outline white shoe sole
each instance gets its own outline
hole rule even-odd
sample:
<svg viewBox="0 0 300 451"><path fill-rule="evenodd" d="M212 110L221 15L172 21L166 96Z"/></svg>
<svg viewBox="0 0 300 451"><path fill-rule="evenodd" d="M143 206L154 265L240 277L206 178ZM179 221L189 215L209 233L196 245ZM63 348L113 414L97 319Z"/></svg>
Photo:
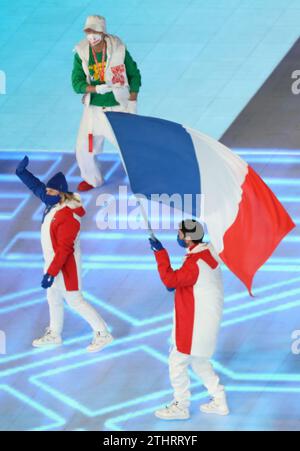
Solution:
<svg viewBox="0 0 300 451"><path fill-rule="evenodd" d="M207 410L203 408L200 405L200 410L202 413L209 414L214 414L218 415L225 416L229 414L229 410L224 411L214 410Z"/></svg>
<svg viewBox="0 0 300 451"><path fill-rule="evenodd" d="M160 413L155 412L154 415L158 418L164 420L170 421L175 420L175 421L178 420L186 420L190 418L190 415L174 417L168 417L158 414Z"/></svg>
<svg viewBox="0 0 300 451"><path fill-rule="evenodd" d="M108 345L113 342L114 338L112 336L108 341L100 346L97 347L92 349L89 349L89 347L87 347L87 352L92 353L98 352L105 348Z"/></svg>
<svg viewBox="0 0 300 451"><path fill-rule="evenodd" d="M32 346L36 348L49 347L57 347L62 346L63 342L59 343L54 343L40 344L32 343Z"/></svg>

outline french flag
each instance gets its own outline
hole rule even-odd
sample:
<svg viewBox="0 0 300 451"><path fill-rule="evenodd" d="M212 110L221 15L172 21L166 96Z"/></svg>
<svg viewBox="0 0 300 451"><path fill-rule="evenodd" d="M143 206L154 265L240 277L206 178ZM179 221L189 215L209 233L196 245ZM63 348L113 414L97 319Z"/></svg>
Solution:
<svg viewBox="0 0 300 451"><path fill-rule="evenodd" d="M179 124L158 118L115 112L107 112L107 137L119 148L133 193L142 194L150 198L152 194L181 194L204 195L204 211L200 213L204 218L211 241L220 258L228 267L246 286L251 294L252 281L257 270L265 263L280 242L295 226L289 215L274 194L255 171L236 154L216 140L204 134Z"/></svg>

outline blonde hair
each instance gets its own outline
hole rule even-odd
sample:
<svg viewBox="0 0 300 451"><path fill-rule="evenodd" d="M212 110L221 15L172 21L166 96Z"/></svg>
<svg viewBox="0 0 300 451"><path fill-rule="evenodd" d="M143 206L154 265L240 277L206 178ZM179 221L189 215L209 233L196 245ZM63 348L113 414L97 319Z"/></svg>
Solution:
<svg viewBox="0 0 300 451"><path fill-rule="evenodd" d="M68 201L74 201L76 202L81 203L80 198L74 193L68 193L60 192L61 199L61 203Z"/></svg>

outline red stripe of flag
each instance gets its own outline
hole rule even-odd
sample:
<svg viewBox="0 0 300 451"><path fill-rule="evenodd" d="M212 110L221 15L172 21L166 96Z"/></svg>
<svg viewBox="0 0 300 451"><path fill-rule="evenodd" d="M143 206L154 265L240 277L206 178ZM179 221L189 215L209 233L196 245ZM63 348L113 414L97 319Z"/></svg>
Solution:
<svg viewBox="0 0 300 451"><path fill-rule="evenodd" d="M266 261L271 255L280 242L295 226L290 216L274 194L255 171L248 165L248 173L242 186L242 197L237 216L234 222L224 234L224 246L223 251L219 254L221 258L228 267L247 287L251 295L252 282L256 272Z"/></svg>

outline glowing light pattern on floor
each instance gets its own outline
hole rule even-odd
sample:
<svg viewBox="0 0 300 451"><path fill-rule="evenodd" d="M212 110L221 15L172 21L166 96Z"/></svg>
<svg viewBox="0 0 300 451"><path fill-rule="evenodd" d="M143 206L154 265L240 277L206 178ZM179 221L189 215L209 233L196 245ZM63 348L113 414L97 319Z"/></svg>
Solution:
<svg viewBox="0 0 300 451"><path fill-rule="evenodd" d="M167 355L153 345L147 345L150 339L167 340L171 329L172 311L147 317L140 310L134 315L124 307L115 305L96 293L86 284L84 297L104 313L132 327L134 332L116 339L108 349L88 358L84 347L91 334L74 336L65 340L63 351L29 348L23 351L0 356L0 397L27 406L29 415L31 411L39 414L42 423L27 425L26 429L42 430L67 428L69 418L62 413L67 408L87 418L99 419L99 429L121 430L126 429L125 423L137 421L148 415L171 395L171 389L148 390L142 395L138 393L126 399L118 396L117 388L113 402L94 407L66 388L60 387L60 378L82 370L82 375L87 368L96 370L101 362L105 365L125 359L129 362L133 359L152 361L154 365L162 365L167 373ZM226 298L222 329L230 331L237 325L250 322L283 311L293 313L300 305L300 259L289 255L289 246L300 247L300 237L298 228L284 240L282 247L287 251L281 256L273 256L259 273L265 276L269 271L285 275L283 280L278 280L258 286L256 291L257 299L249 302L245 291L230 292ZM38 247L41 208L29 208L30 197L14 174L0 174L0 221L5 232L1 238L0 269L9 269L9 277L13 277L14 272L24 268L29 271L41 270L42 257ZM82 241L87 244L101 241L104 250L103 254L84 253L83 266L90 282L97 279L97 270L101 268L111 272L112 279L120 271L132 271L138 274L156 271L152 255L136 255L127 251L121 254L109 253L110 242L146 240L143 233L125 231L101 232L87 230L82 233ZM245 392L293 395L300 393L300 373L271 372L253 369L253 371L233 370L222 363L220 358L213 363L225 381L228 392L237 393ZM5 315L13 314L21 319L25 312L45 302L45 293L38 287L20 288L13 292L5 292L0 295L0 321L5 326ZM62 164L73 185L79 178L73 160L65 155L31 154L31 162L44 181ZM242 149L238 152L252 164L290 165L299 164L296 154L282 150L263 150L255 151ZM275 177L265 177L269 184L292 212L296 210L300 197L300 182L296 179L287 179ZM123 177L119 159L115 154L103 155L103 164L108 166L106 178L107 186L113 187L112 178L117 183L119 176ZM43 395L41 401L13 386L13 379L16 375L25 379L29 387L38 388ZM199 381L192 375L193 400L198 401L206 396ZM92 194L86 194L82 199L89 210L96 209ZM160 238L170 244L174 238L170 233L161 233ZM16 162L22 154L9 154L0 157ZM8 199L12 201L10 210L2 209L2 202ZM21 217L27 218L26 227L22 230ZM174 256L173 263L180 265L180 256ZM230 277L225 267L224 278ZM76 430L85 430L79 424Z"/></svg>

